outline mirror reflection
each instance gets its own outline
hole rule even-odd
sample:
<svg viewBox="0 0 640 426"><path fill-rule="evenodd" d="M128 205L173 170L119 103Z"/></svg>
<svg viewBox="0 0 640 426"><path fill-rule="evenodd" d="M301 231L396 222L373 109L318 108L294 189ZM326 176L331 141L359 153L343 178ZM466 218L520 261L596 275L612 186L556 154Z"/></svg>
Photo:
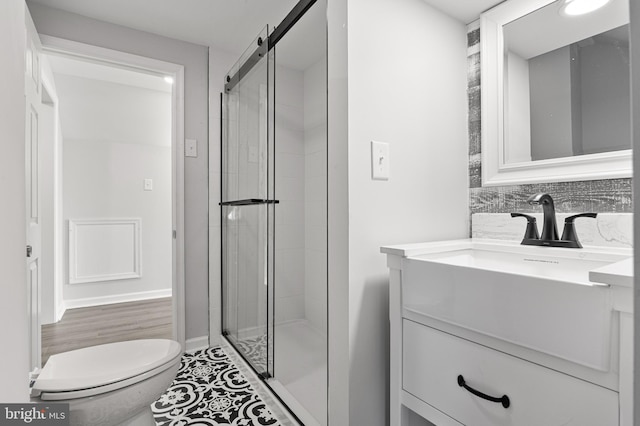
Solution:
<svg viewBox="0 0 640 426"><path fill-rule="evenodd" d="M516 20L504 25L504 128L505 134L504 163L519 163L630 149L630 83L628 17L628 4L626 0L614 0L598 11L579 16L567 16L562 7L565 1L559 0Z"/></svg>

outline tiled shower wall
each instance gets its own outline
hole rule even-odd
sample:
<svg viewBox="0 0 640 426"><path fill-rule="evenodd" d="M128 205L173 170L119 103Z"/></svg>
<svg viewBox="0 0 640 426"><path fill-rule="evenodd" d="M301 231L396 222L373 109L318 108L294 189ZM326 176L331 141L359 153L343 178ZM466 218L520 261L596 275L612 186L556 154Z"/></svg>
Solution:
<svg viewBox="0 0 640 426"><path fill-rule="evenodd" d="M305 259L305 314L310 326L326 338L327 310L327 135L326 78L326 58L306 69L304 73L304 129L305 151Z"/></svg>
<svg viewBox="0 0 640 426"><path fill-rule="evenodd" d="M275 147L275 193L280 202L276 209L275 244L275 324L304 319L305 314L305 169L304 110L304 77L303 72L279 65L276 70L276 86L275 127L276 140Z"/></svg>
<svg viewBox="0 0 640 426"><path fill-rule="evenodd" d="M506 213L514 211L525 212L539 212L540 208L528 205L526 201L529 196L535 193L544 192L551 194L555 202L556 210L562 213L595 212L632 213L632 194L631 179L614 179L517 185L494 187L482 187L481 174L481 87L480 52L480 25L476 22L469 25L467 34L468 46L468 91L469 113L468 121L469 139L469 165L470 213Z"/></svg>
<svg viewBox="0 0 640 426"><path fill-rule="evenodd" d="M275 244L276 248L275 283L276 325L305 319L311 327L326 336L327 271L326 238L327 231L326 110L326 61L321 61L302 71L279 66L276 71L276 150L275 191L280 203L276 211Z"/></svg>

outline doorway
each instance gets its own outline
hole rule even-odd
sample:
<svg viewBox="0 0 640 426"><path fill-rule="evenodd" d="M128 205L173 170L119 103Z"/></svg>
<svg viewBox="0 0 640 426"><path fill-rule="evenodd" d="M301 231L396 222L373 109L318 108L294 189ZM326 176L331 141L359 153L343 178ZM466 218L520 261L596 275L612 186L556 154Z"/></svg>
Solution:
<svg viewBox="0 0 640 426"><path fill-rule="evenodd" d="M110 342L144 338L172 338L184 345L183 169L183 66L163 62L55 38L43 36L42 79L40 178L40 201L43 208L43 272L41 281L39 319L42 326L42 365L54 353Z"/></svg>

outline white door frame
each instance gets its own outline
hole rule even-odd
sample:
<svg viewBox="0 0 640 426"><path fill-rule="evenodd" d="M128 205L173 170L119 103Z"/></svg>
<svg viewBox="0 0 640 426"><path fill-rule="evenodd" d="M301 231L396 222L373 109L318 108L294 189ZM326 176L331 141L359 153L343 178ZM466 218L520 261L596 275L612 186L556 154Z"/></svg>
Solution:
<svg viewBox="0 0 640 426"><path fill-rule="evenodd" d="M172 86L172 133L171 137L172 159L172 221L173 231L172 266L172 290L173 338L185 348L185 285L184 238L184 88L184 66L172 63L87 44L46 35L40 35L43 52L48 53L54 53L112 65L133 70L152 74L173 76L174 82Z"/></svg>
<svg viewBox="0 0 640 426"><path fill-rule="evenodd" d="M40 144L39 137L42 87L41 86L41 44L34 24L25 5L25 33L26 37L25 56L25 73L23 83L26 106L25 113L25 158L26 232L26 270L29 307L30 366L31 372L41 367L41 325L40 317L41 307L40 303L41 291L41 267L42 237L40 191Z"/></svg>
<svg viewBox="0 0 640 426"><path fill-rule="evenodd" d="M53 144L52 148L53 154L52 162L56 165L53 169L53 192L47 195L54 199L53 210L42 214L44 219L50 213L53 224L53 270L54 274L53 278L53 291L52 312L54 322L59 321L64 313L62 302L63 260L63 247L62 243L63 225L60 220L61 216L62 203L57 200L61 198L61 170L57 167L60 162L61 148L61 141L59 137L59 120L58 107L59 105L51 70L47 63L46 59L41 58L40 62L41 66L41 89L42 93L47 92L51 98L53 110L53 128L45 130L41 128L39 133L41 135L48 130L54 133L52 138L49 142ZM41 157L39 167L42 167L42 162L43 158ZM43 234L43 245L46 237ZM41 310L43 305L41 300ZM46 205L42 202L43 207ZM40 322L42 325L42 317Z"/></svg>

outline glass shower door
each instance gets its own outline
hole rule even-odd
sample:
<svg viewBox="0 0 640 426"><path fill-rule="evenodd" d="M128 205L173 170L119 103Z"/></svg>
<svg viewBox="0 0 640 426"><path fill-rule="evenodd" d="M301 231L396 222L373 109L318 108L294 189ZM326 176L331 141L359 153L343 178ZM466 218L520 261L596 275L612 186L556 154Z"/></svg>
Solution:
<svg viewBox="0 0 640 426"><path fill-rule="evenodd" d="M326 1L309 0L299 2L271 34L265 29L228 73L222 107L222 186L221 190L222 260L222 325L225 338L264 379L265 383L303 424L320 426L328 424L327 249L327 96Z"/></svg>
<svg viewBox="0 0 640 426"><path fill-rule="evenodd" d="M268 52L267 41L268 31L266 27L228 74L223 101L222 181L221 195L222 239L223 333L245 359L264 377L269 377L273 363L272 321L268 313L273 290L273 231L274 215L273 180L270 176L273 171L273 155L269 151L270 128L269 119L271 113L269 79L272 73L272 60Z"/></svg>

